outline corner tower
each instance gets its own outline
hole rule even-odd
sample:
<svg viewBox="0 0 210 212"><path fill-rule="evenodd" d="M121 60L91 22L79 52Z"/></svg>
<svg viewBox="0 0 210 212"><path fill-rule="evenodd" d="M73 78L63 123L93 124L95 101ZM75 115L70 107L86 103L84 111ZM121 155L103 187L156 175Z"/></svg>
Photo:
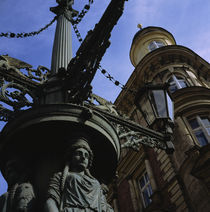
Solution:
<svg viewBox="0 0 210 212"><path fill-rule="evenodd" d="M209 161L210 155L210 64L189 48L177 44L172 34L163 28L150 26L139 30L135 35L133 39L130 51L130 56L131 62L135 67L133 72L125 85L126 89L122 90L115 102L117 110L121 111L135 121L144 126L151 127L151 117L147 109L147 102L141 102L141 108L146 117L143 116L134 103L135 95L132 95L130 91L137 91L147 83L158 84L169 83L169 91L174 103L174 138L173 142L175 149L173 155L169 156L161 150L155 150L142 146L141 152L138 156L133 153L128 152L126 157L122 158L118 168L119 178L119 186L119 209L126 207L120 193L124 194L120 189L126 185L130 193L126 200L131 199L130 204L134 208L126 211L141 211L143 207L147 211L167 210L172 211L210 211L210 203L209 199L210 185L210 165ZM147 195L145 199L145 188L140 185L147 177ZM125 173L130 173L127 177Z"/></svg>

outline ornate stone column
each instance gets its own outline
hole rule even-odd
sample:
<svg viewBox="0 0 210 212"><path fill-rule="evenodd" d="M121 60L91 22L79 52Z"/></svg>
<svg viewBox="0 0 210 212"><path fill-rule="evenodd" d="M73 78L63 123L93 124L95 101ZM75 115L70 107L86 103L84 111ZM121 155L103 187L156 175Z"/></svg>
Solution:
<svg viewBox="0 0 210 212"><path fill-rule="evenodd" d="M71 26L70 21L66 18L65 14L63 14L58 17L56 28L54 41L53 48L51 64L51 68L52 74L54 74L58 73L58 69L61 68L61 67L66 69L68 65L68 64L72 58L72 43Z"/></svg>
<svg viewBox="0 0 210 212"><path fill-rule="evenodd" d="M58 73L59 68L67 68L68 64L72 58L72 42L71 27L72 17L76 15L77 13L78 12L71 8L74 2L73 0L57 0L58 6L50 8L50 10L58 16L56 28L54 41L53 48L51 66L51 70L53 75L57 73Z"/></svg>
<svg viewBox="0 0 210 212"><path fill-rule="evenodd" d="M71 26L71 22L73 21L72 17L74 17L78 12L73 9L72 6L74 2L73 0L57 0L58 6L49 8L51 11L57 15L57 22L53 47L51 65L51 73L49 76L48 80L42 87L42 92L40 96L40 104L57 104L67 102L66 93L63 89L64 83L61 78L58 74L59 68L65 68L66 70L69 63L72 58L72 41Z"/></svg>

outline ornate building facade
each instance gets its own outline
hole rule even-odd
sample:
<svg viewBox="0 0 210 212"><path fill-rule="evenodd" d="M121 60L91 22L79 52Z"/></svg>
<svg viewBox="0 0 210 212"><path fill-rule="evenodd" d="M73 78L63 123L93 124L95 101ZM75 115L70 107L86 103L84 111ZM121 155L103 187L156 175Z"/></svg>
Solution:
<svg viewBox="0 0 210 212"><path fill-rule="evenodd" d="M210 64L194 52L188 48L183 46L177 45L174 36L164 29L159 27L147 27L138 31L134 37L130 51L130 58L132 63L135 68L126 84L127 89L123 90L116 99L115 103L117 110L121 111L141 125L146 126L151 122L149 114L143 117L134 104L134 95L129 90L137 90L146 83L169 83L169 91L174 103L174 138L173 142L175 149L174 153L170 155L162 150L149 148L142 145L138 152L131 150L123 150L120 162L118 166L118 176L110 189L108 197L112 203L116 212L159 211L184 211L205 212L210 211ZM142 106L143 110L148 106L145 101Z"/></svg>

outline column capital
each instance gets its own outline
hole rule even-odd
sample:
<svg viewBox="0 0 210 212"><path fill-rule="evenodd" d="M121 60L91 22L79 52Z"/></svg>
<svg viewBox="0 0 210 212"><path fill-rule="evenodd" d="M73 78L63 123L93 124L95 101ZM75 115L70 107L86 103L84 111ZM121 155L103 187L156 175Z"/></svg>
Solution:
<svg viewBox="0 0 210 212"><path fill-rule="evenodd" d="M73 3L74 5L74 0L56 0L56 1L58 4L58 6L52 7L51 6L50 11L54 13L59 16L64 14L68 21L69 20L71 22L73 21L72 17L76 16L78 13L78 11L74 10L72 7Z"/></svg>

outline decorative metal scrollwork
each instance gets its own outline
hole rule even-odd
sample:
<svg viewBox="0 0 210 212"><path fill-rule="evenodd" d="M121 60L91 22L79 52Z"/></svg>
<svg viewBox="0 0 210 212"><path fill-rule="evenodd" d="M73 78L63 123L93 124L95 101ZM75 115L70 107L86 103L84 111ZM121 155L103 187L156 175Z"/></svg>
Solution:
<svg viewBox="0 0 210 212"><path fill-rule="evenodd" d="M15 58L13 58L7 55L1 55L0 58L0 101L5 103L5 104L0 105L0 121L8 121L10 117L15 117L15 112L19 110L25 109L37 103L37 88L42 84L47 81L50 71L49 69L43 66L38 66L37 70L33 69L31 65L24 62Z"/></svg>
<svg viewBox="0 0 210 212"><path fill-rule="evenodd" d="M95 101L99 104L94 106L97 107L99 109L104 110L112 114L119 115L116 109L116 106L109 101L108 101L105 99L95 94L91 93L90 98L90 103L93 104L94 104L94 100Z"/></svg>
<svg viewBox="0 0 210 212"><path fill-rule="evenodd" d="M33 80L39 81L41 84L45 82L48 78L48 77L50 74L50 70L47 68L43 66L37 66L39 67L35 70L36 69L27 68L26 70L28 73L28 77Z"/></svg>
<svg viewBox="0 0 210 212"><path fill-rule="evenodd" d="M23 107L28 106L26 107L32 106L33 102L28 99L33 99L33 95L30 90L23 86L19 84L12 82L8 82L8 84L5 80L4 82L1 86L0 95L0 100L13 107L15 111ZM2 79L1 82L2 84Z"/></svg>
<svg viewBox="0 0 210 212"><path fill-rule="evenodd" d="M0 105L0 121L4 121L5 122L10 121L8 120L12 118L14 114L13 115L14 112L13 111L8 109L4 107L2 106L4 105Z"/></svg>
<svg viewBox="0 0 210 212"><path fill-rule="evenodd" d="M94 109L96 110L100 110L100 111L105 117L109 119L112 124L115 128L117 132L122 143L120 148L131 148L135 150L136 151L138 151L141 144L154 148L165 149L163 150L167 149L166 142L165 144L164 138L159 135L155 136L155 132L149 133L145 131L145 129L136 123L130 120L128 116L122 115L116 110L115 105L101 97L91 93L90 102L93 106L95 100L98 104L99 105L94 105Z"/></svg>
<svg viewBox="0 0 210 212"><path fill-rule="evenodd" d="M1 55L0 58L0 70L0 75L6 76L4 75L8 74L13 75L26 80L35 80L35 82L41 83L41 84L45 82L50 73L50 70L47 68L43 66L37 66L39 67L35 70L34 68L33 70L31 65L24 62L15 58L13 58L7 55Z"/></svg>

